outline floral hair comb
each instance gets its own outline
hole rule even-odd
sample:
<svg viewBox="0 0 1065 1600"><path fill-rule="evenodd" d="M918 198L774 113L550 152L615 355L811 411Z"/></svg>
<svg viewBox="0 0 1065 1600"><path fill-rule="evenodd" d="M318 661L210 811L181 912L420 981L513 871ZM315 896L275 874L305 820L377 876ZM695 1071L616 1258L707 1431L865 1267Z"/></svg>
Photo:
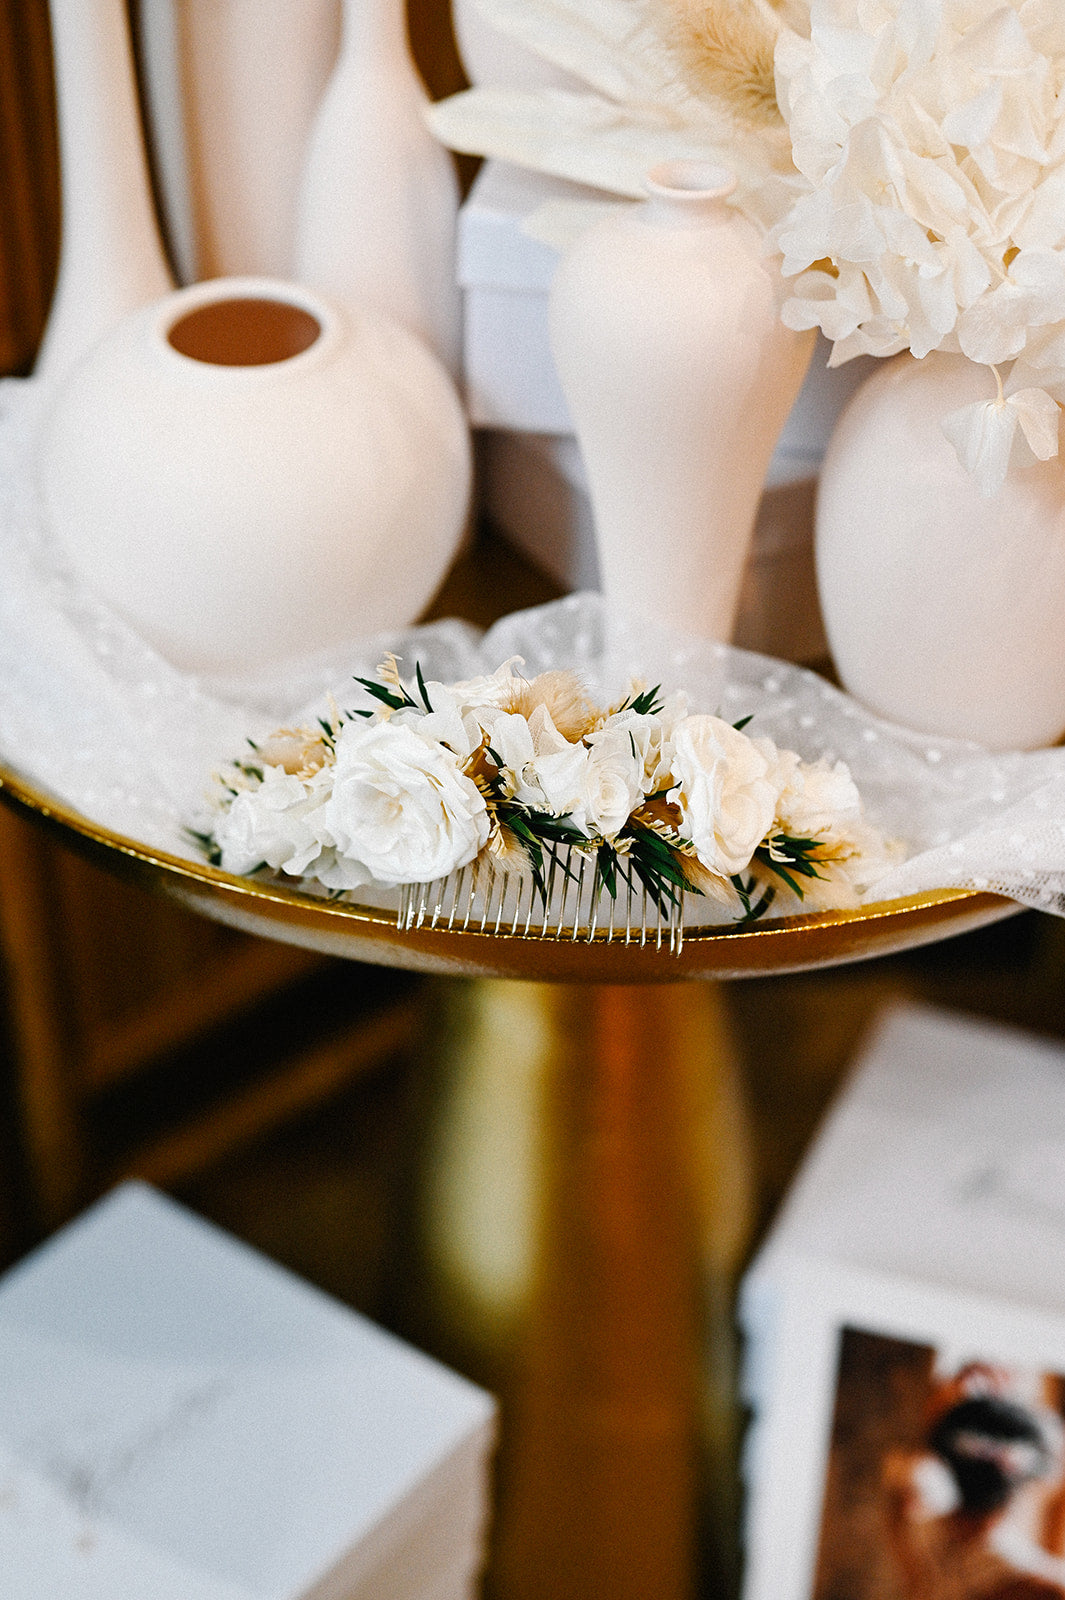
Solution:
<svg viewBox="0 0 1065 1600"><path fill-rule="evenodd" d="M196 835L214 863L233 873L281 872L337 897L371 884L400 890L398 923L521 934L528 937L624 939L680 949L686 897L711 896L741 922L757 919L779 902L848 905L888 867L891 851L863 817L859 795L844 763L810 762L713 715L690 712L686 695L633 684L626 696L606 708L592 704L575 673L553 670L527 681L509 660L492 675L449 685L425 681L419 665L408 683L389 654L373 679L357 679L370 704L342 712L335 704L317 726L281 730L237 761L220 779L213 831Z"/></svg>

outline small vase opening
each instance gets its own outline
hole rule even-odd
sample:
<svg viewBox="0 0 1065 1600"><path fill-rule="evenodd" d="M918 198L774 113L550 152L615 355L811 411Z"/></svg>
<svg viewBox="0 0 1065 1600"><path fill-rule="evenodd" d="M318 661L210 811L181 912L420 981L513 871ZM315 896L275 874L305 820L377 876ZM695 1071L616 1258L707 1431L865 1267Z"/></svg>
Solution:
<svg viewBox="0 0 1065 1600"><path fill-rule="evenodd" d="M222 298L197 306L176 320L166 333L167 341L180 355L209 365L246 367L276 364L294 358L310 348L322 335L322 325L318 318L302 307L282 300L255 296Z"/></svg>
<svg viewBox="0 0 1065 1600"><path fill-rule="evenodd" d="M677 159L656 164L647 171L644 182L650 196L675 202L715 200L725 199L736 190L737 176L727 168L715 163L693 159Z"/></svg>

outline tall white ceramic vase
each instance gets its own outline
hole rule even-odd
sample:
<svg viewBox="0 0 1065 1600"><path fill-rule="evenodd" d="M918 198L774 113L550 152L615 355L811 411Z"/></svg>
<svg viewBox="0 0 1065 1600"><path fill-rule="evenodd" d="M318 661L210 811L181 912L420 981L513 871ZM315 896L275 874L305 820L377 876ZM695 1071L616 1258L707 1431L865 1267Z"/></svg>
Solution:
<svg viewBox="0 0 1065 1600"><path fill-rule="evenodd" d="M292 276L294 266L294 212L309 132L335 63L339 40L340 0L149 0L141 6L140 20L152 143L172 252L183 281L226 275Z"/></svg>
<svg viewBox="0 0 1065 1600"><path fill-rule="evenodd" d="M884 717L926 733L973 739L993 749L1028 748L1056 742L1065 728L1065 460L1011 464L1003 487L990 498L980 495L940 428L943 417L965 404L996 398L990 371L959 356L932 354L918 362L908 355L891 360L862 385L843 413L831 440L820 479L815 539L819 591L828 640L841 681L853 695Z"/></svg>
<svg viewBox="0 0 1065 1600"><path fill-rule="evenodd" d="M454 255L459 193L453 159L429 131L424 114L429 100L410 54L404 0L345 0L339 59L312 129L297 207L295 270L300 281L352 306L372 304L424 339L454 375L459 368L461 308Z"/></svg>
<svg viewBox="0 0 1065 1600"><path fill-rule="evenodd" d="M61 183L61 243L58 279L34 373L52 382L61 379L80 355L129 313L166 292L173 285L160 240L148 176L125 0L51 0L50 10L58 107Z"/></svg>
<svg viewBox="0 0 1065 1600"><path fill-rule="evenodd" d="M649 173L647 201L591 225L562 260L550 293L550 328L556 368L571 411L588 478L604 594L616 608L720 640L730 637L758 504L773 449L808 367L815 335L790 332L778 319L776 280L755 228L726 201L736 182L728 172L701 163L674 161Z"/></svg>

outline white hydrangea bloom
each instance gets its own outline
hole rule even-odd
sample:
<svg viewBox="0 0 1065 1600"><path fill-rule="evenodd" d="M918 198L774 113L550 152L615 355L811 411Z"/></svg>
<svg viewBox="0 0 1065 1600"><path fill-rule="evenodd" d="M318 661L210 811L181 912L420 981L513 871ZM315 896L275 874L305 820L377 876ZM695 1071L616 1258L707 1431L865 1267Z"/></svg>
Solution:
<svg viewBox="0 0 1065 1600"><path fill-rule="evenodd" d="M686 693L679 691L670 695L655 713L638 713L630 707L615 713L607 720L605 727L622 730L638 756L642 770L641 786L643 795L653 795L668 788L672 782L673 737L677 725L688 713L689 701Z"/></svg>
<svg viewBox="0 0 1065 1600"><path fill-rule="evenodd" d="M797 838L815 838L826 837L860 819L862 810L859 794L846 764L841 761L804 762L793 750L779 750L768 738L754 741L766 756L772 782L778 789L774 821L781 832Z"/></svg>
<svg viewBox="0 0 1065 1600"><path fill-rule="evenodd" d="M964 460L976 460L982 484L1000 480L1018 424L1037 457L1057 453L1049 399L1065 400L1065 363L1046 356L1045 344L1065 323L1065 11L1056 0L811 0L809 38L785 29L776 54L778 96L806 191L790 204L771 232L792 290L782 314L793 329L819 327L832 342L834 366L858 354L954 352L993 366L1030 354L1043 375L1023 386L1043 389L1045 401L1010 397L1006 411L973 412L950 430Z"/></svg>
<svg viewBox="0 0 1065 1600"><path fill-rule="evenodd" d="M322 808L331 788L332 774L327 766L306 779L286 772L281 765L263 765L261 783L241 790L218 820L214 832L223 870L242 875L264 865L293 876L317 875L330 848L322 842Z"/></svg>
<svg viewBox="0 0 1065 1600"><path fill-rule="evenodd" d="M955 448L962 464L972 476L979 492L986 497L994 496L1004 481L1011 458L1023 439L1029 453L1028 459L1048 460L1057 455L1060 414L1059 406L1044 389L1026 388L1006 394L1000 388L999 397L973 403L948 414L942 421L943 432Z"/></svg>
<svg viewBox="0 0 1065 1600"><path fill-rule="evenodd" d="M844 907L858 905L863 892L877 881L898 858L898 851L865 821L861 799L848 767L841 761L804 762L793 750L779 750L768 738L754 741L769 761L771 781L779 787L772 833L820 842L816 877L799 876L802 888L801 909L812 910L831 906ZM785 891L784 879L765 870L761 876L779 894Z"/></svg>

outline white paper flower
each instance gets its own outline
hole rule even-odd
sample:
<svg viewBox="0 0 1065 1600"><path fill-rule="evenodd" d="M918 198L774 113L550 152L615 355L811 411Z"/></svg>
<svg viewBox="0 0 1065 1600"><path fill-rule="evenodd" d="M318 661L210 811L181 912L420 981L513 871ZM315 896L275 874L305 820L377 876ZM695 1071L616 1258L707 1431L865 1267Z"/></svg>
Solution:
<svg viewBox="0 0 1065 1600"><path fill-rule="evenodd" d="M323 825L339 854L361 867L377 882L387 885L435 880L472 861L488 840L489 824L484 799L450 752L436 742L421 737L415 726L389 721L352 721L343 726L337 740L332 792L323 809Z"/></svg>
<svg viewBox="0 0 1065 1600"><path fill-rule="evenodd" d="M748 138L737 136L735 118L719 105L692 92L684 83L665 31L658 27L651 8L625 0L479 0L479 7L489 24L562 70L574 82L574 89L546 87L532 91L478 86L430 107L429 123L442 142L457 150L495 157L624 196L644 198L644 173L658 162L680 159L710 160L737 172L739 200L752 200L768 182L791 182L791 157L779 129Z"/></svg>
<svg viewBox="0 0 1065 1600"><path fill-rule="evenodd" d="M714 715L698 714L683 718L674 732L673 772L676 786L669 792L669 800L680 807L684 833L690 837L700 864L710 872L726 878L743 870L772 825L779 791L769 756L755 741Z"/></svg>

